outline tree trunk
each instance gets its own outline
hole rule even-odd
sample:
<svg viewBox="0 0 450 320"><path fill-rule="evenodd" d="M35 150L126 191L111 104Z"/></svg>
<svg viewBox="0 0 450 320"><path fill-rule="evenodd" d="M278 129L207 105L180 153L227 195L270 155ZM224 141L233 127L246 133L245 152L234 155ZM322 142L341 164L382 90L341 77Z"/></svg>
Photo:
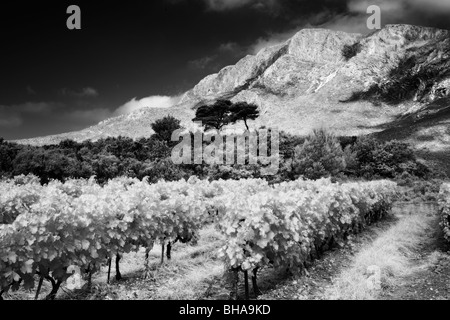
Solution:
<svg viewBox="0 0 450 320"><path fill-rule="evenodd" d="M234 300L238 300L239 292L238 293L239 285L239 274L238 270L234 270L234 279L233 283L234 287Z"/></svg>
<svg viewBox="0 0 450 320"><path fill-rule="evenodd" d="M111 266L112 264L112 258L109 258L108 261L108 269L107 282L109 285L110 281Z"/></svg>
<svg viewBox="0 0 450 320"><path fill-rule="evenodd" d="M119 262L121 258L120 254L118 252L116 255L115 267L116 265L116 280L118 281L122 279L122 276L120 272L119 266Z"/></svg>
<svg viewBox="0 0 450 320"><path fill-rule="evenodd" d="M56 296L62 282L59 280L55 281L53 278L49 277L45 278L50 281L52 285L52 289L50 293L47 295L45 299L48 300L54 300Z"/></svg>
<svg viewBox="0 0 450 320"><path fill-rule="evenodd" d="M148 276L150 272L150 269L148 263L149 258L149 254L151 250L151 248L149 247L147 247L145 253L145 261L144 270L145 268L144 275L143 279L147 279Z"/></svg>
<svg viewBox="0 0 450 320"><path fill-rule="evenodd" d="M168 260L171 260L171 255L172 243L169 241L167 245L167 251L166 255Z"/></svg>
<svg viewBox="0 0 450 320"><path fill-rule="evenodd" d="M41 290L42 285L44 278L41 276L39 280L39 281L37 289L35 296L35 300L37 300Z"/></svg>
<svg viewBox="0 0 450 320"><path fill-rule="evenodd" d="M248 119L244 118L244 122L247 130L249 130L249 128L247 124L247 120Z"/></svg>
<svg viewBox="0 0 450 320"><path fill-rule="evenodd" d="M257 284L257 273L259 268L258 267L254 269L253 268L252 283L253 289L255 296L256 297L261 294L261 292Z"/></svg>
<svg viewBox="0 0 450 320"><path fill-rule="evenodd" d="M245 299L248 300L249 300L249 288L248 275L248 271L246 271L248 270L244 271L245 290Z"/></svg>
<svg viewBox="0 0 450 320"><path fill-rule="evenodd" d="M164 263L164 259L165 245L163 241L162 246L161 261L161 265Z"/></svg>

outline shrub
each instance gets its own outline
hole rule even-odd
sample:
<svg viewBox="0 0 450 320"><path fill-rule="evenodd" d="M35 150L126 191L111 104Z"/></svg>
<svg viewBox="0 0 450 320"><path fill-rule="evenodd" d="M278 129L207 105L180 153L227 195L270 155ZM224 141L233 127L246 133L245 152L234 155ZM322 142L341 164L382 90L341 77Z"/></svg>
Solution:
<svg viewBox="0 0 450 320"><path fill-rule="evenodd" d="M355 154L357 163L356 174L368 179L377 178L391 178L400 177L405 173L419 177L426 177L430 170L423 164L417 161L412 149L408 144L394 140L387 142L381 142L372 137L360 137L351 149Z"/></svg>
<svg viewBox="0 0 450 320"><path fill-rule="evenodd" d="M339 136L337 138L339 142L340 143L343 150L348 146L352 146L356 143L357 139L357 136Z"/></svg>
<svg viewBox="0 0 450 320"><path fill-rule="evenodd" d="M226 180L235 180L255 178L259 178L260 176L259 171L259 167L255 165L232 165L234 166L226 165L213 165L206 168L207 175L210 180L217 180L221 179Z"/></svg>
<svg viewBox="0 0 450 320"><path fill-rule="evenodd" d="M155 133L155 137L160 140L165 141L168 145L172 145L171 139L172 133L176 130L181 128L180 122L181 121L169 115L161 119L156 120L155 122L151 124L151 127Z"/></svg>
<svg viewBox="0 0 450 320"><path fill-rule="evenodd" d="M342 50L342 56L348 61L359 53L360 53L362 49L362 45L358 42L351 45L344 45L343 49Z"/></svg>
<svg viewBox="0 0 450 320"><path fill-rule="evenodd" d="M149 177L149 183L155 183L161 180L170 181L177 181L183 178L187 178L191 175L185 173L182 169L181 166L173 164L170 158L165 159L151 162L147 161L143 164L138 178Z"/></svg>
<svg viewBox="0 0 450 320"><path fill-rule="evenodd" d="M296 176L302 175L306 178L311 179L318 179L324 177L337 176L346 168L345 157L340 144L335 136L322 129L320 130L314 130L312 135L310 135L302 145L296 147L295 154L292 166Z"/></svg>

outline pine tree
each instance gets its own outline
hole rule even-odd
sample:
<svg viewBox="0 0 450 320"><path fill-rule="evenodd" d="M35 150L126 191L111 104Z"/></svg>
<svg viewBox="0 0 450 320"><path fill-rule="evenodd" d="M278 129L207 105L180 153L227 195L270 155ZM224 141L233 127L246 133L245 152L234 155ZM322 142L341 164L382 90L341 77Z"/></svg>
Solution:
<svg viewBox="0 0 450 320"><path fill-rule="evenodd" d="M259 113L258 106L254 104L249 104L246 102L238 102L231 107L232 119L232 123L237 123L235 122L243 120L247 130L249 130L248 123L247 125L247 120L254 120L259 117Z"/></svg>
<svg viewBox="0 0 450 320"><path fill-rule="evenodd" d="M247 122L249 120L255 120L259 115L258 106L244 102L233 103L228 100L219 100L211 105L204 105L198 108L196 112L196 116L192 121L201 121L206 130L213 129L221 130L226 125L235 123L243 120L248 131L249 128Z"/></svg>
<svg viewBox="0 0 450 320"><path fill-rule="evenodd" d="M220 130L226 125L230 123L232 119L232 114L230 109L233 105L231 101L227 100L217 100L214 104L210 105L204 105L199 107L196 112L196 116L192 121L201 121L206 130L215 129Z"/></svg>

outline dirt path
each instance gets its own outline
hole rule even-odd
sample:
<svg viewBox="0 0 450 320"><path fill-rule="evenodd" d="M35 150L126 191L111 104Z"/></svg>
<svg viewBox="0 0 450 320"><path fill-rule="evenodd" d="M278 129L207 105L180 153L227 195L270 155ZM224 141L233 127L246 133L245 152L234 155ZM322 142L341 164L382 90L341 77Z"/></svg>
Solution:
<svg viewBox="0 0 450 320"><path fill-rule="evenodd" d="M266 267L259 276L259 286L263 293L258 299L309 300L340 299L450 299L450 260L446 243L441 237L438 213L436 204L413 203L396 203L393 209L393 216L370 227L361 234L349 240L344 247L334 249L312 264L305 275L295 278L287 276L284 271ZM160 252L157 247L151 254L153 278L144 280L139 276L142 272L142 253L135 256L130 256L123 260L124 281L110 285L103 284L100 288L101 296L93 294L96 298L115 299L228 299L232 287L224 274L223 264L215 256L220 243L214 230L207 229L203 233L199 244L195 246L178 245L174 247L173 260L162 266L158 264ZM379 267L381 288L371 288L368 284L368 267ZM104 279L100 277L100 283L104 283Z"/></svg>
<svg viewBox="0 0 450 320"><path fill-rule="evenodd" d="M258 299L305 300L354 299L450 299L450 261L449 246L442 238L437 208L436 204L426 204L398 203L393 208L394 216L373 225L359 235L348 241L345 246L328 252L309 267L306 275L296 277L288 276L285 271L266 267L260 273L258 283L263 294ZM173 299L228 299L232 288L222 263L217 257L217 252L223 242L213 228L206 228L202 233L198 245L175 244L173 251L173 259L161 266L160 261L161 250L157 246L150 254L150 267L153 275L147 279L142 279L144 255L143 251L125 256L121 263L121 269L124 279L118 282L114 280L110 284L106 284L106 267L96 274L92 291L79 290L72 292L63 289L58 296L59 299L93 299L97 300L126 299L138 300ZM368 267L379 267L381 288L370 288ZM10 298L19 298L32 299L33 291L11 296ZM243 287L241 282L241 296L243 299ZM113 268L112 277L116 274Z"/></svg>
<svg viewBox="0 0 450 320"><path fill-rule="evenodd" d="M353 239L347 242L344 247L334 249L325 253L320 259L315 261L311 267L307 270L307 274L299 277L286 279L278 283L275 288L266 292L258 298L260 299L293 300L315 300L338 299L351 299L355 297L332 296L331 292L343 294L342 281L344 272L356 266L355 259L359 252L374 242L383 233L387 231L399 222L398 217L392 217L376 223ZM352 292L352 285L349 283L345 292ZM364 269L353 273L361 275L364 275ZM359 281L355 281L353 286L357 285Z"/></svg>
<svg viewBox="0 0 450 320"><path fill-rule="evenodd" d="M410 259L411 272L398 280L395 286L384 291L380 294L379 299L396 300L450 300L450 247L443 237L439 223L439 218L436 214L437 207L432 214L429 224L425 226L421 239L422 240L415 252L417 254Z"/></svg>
<svg viewBox="0 0 450 320"><path fill-rule="evenodd" d="M259 298L264 299L288 299L313 300L336 299L354 300L397 299L401 300L412 299L450 299L450 256L447 251L449 246L442 238L439 224L438 209L435 203L396 203L393 209L394 217L374 225L350 242L343 248L328 253L311 267L308 275L297 279L290 279L281 283L274 289ZM376 273L371 274L369 267L379 271L380 287L374 286Z"/></svg>
<svg viewBox="0 0 450 320"><path fill-rule="evenodd" d="M120 263L120 268L123 279L119 281L114 280L115 270L114 265L111 274L111 284L106 284L107 268L103 267L101 271L96 273L93 282L93 288L90 293L85 290L80 290L72 294L61 295L62 299L128 300L193 300L214 298L219 299L228 299L230 289L226 287L223 264L217 257L217 252L222 243L220 236L213 227L209 226L200 232L200 241L196 244L188 244L176 243L172 250L172 258L169 262L166 257L164 264L160 265L161 255L161 246L157 245L150 251L149 262L149 276L144 279L144 248L136 253L125 254Z"/></svg>

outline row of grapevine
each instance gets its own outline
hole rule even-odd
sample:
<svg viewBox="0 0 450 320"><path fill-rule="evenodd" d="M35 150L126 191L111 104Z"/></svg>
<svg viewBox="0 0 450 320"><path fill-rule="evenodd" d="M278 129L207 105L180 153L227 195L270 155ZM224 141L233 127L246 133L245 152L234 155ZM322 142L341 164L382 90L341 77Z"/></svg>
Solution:
<svg viewBox="0 0 450 320"><path fill-rule="evenodd" d="M19 176L14 179L0 183L0 224L8 224L13 222L19 215L28 211L30 206L31 205L39 200L42 188L38 179L33 176L27 177L23 176Z"/></svg>
<svg viewBox="0 0 450 320"><path fill-rule="evenodd" d="M269 190L257 193L248 197L242 197L239 191L222 198L225 203L221 206L227 208L218 227L225 236L226 242L221 253L227 264L233 269L250 270L270 263L293 267L301 265L310 255L313 250L317 251L330 241L338 242L349 234L356 232L370 223L383 217L388 211L396 190L396 183L385 181L358 183L336 184L326 179L314 181L299 181L277 185Z"/></svg>
<svg viewBox="0 0 450 320"><path fill-rule="evenodd" d="M53 182L39 189L39 198L34 201L9 224L0 225L0 288L6 291L11 287L15 289L20 283L27 289L35 287L36 277L49 280L54 286L54 294L59 287L71 274L66 271L71 266L76 266L83 270L99 266L114 255L135 251L141 246L150 246L156 241L169 241L175 238L181 233L194 232L202 226L207 212L204 202L186 182L157 184L151 185L146 181L122 178L111 181L102 187L92 181L71 180L64 183ZM7 207L2 203L0 207Z"/></svg>
<svg viewBox="0 0 450 320"><path fill-rule="evenodd" d="M443 229L444 233L444 237L449 241L450 241L450 183L446 183L448 184L443 184L440 189L440 194L439 201L441 216L441 225Z"/></svg>
<svg viewBox="0 0 450 320"><path fill-rule="evenodd" d="M69 180L64 183L53 181L43 187L31 177L19 177L0 183L0 228L0 293L23 284L24 288L33 288L39 279L38 289L45 278L54 285L51 295L55 295L60 285L72 274L68 272L70 266L76 266L83 270L93 270L116 255L138 250L142 246L151 248L155 242L173 241L179 237L190 238L207 223L214 223L225 239L221 253L226 265L233 269L247 270L254 269L269 263L293 266L300 265L314 248L320 247L331 239L337 240L381 217L389 207L391 197L395 191L395 184L387 181L364 183L335 184L326 179L315 181L302 180L271 186L264 180L254 179L235 181L203 181L193 177L187 181L150 183L129 178L116 178L101 186L91 180Z"/></svg>

